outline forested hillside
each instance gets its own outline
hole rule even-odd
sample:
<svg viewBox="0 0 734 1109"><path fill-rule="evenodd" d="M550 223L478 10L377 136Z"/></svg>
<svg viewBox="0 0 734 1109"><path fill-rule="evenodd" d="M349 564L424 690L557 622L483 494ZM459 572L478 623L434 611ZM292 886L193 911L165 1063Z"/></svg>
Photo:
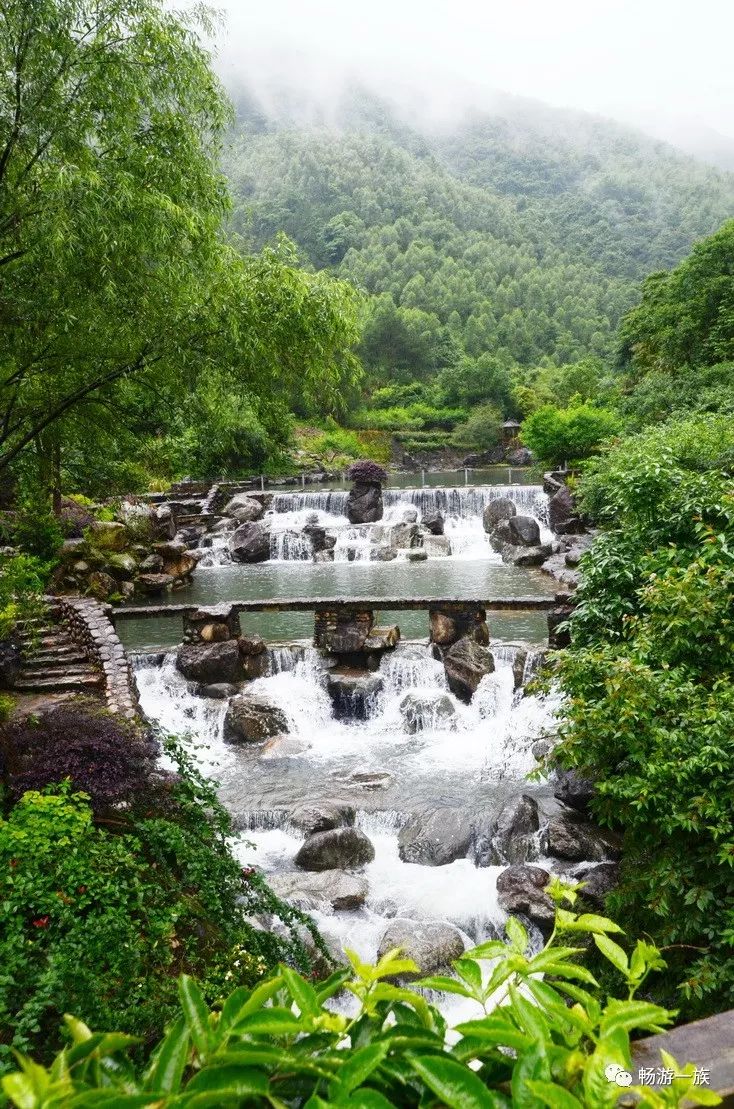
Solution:
<svg viewBox="0 0 734 1109"><path fill-rule="evenodd" d="M436 129L407 123L396 109L365 91L345 94L327 124L288 104L267 113L249 93L238 95L236 132L226 166L235 196L234 228L256 249L284 230L315 268L329 268L372 293L361 353L372 384L428 379L443 367L469 360L481 378L503 368L572 363L587 355L612 355L619 318L639 299L639 282L653 270L675 266L696 240L715 231L734 210L734 176L700 165L666 146L609 121L507 99L493 115L476 113L453 125ZM486 399L502 404L502 397L489 391Z"/></svg>

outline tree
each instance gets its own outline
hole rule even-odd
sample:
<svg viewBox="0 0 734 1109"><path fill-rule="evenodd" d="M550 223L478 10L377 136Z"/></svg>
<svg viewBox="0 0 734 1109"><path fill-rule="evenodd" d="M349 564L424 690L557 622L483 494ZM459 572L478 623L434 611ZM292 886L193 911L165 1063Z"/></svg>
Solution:
<svg viewBox="0 0 734 1109"><path fill-rule="evenodd" d="M186 394L202 370L215 370L239 385L267 394L276 381L286 394L313 396L325 407L338 401L340 385L357 371L348 349L356 339L355 294L323 277L299 273L294 252L283 246L255 258L243 258L220 234L229 199L218 165L220 139L230 111L196 31L209 26L197 6L197 22L187 22L159 0L17 0L0 5L0 274L0 473L33 445L57 478L61 465L60 422L85 404L89 419L129 380L145 378L154 388L173 382Z"/></svg>
<svg viewBox="0 0 734 1109"><path fill-rule="evenodd" d="M543 406L531 414L522 425L521 439L540 460L555 464L585 459L595 452L603 440L608 438L618 430L618 418L614 413L588 404L581 404L565 409L559 409L552 405Z"/></svg>

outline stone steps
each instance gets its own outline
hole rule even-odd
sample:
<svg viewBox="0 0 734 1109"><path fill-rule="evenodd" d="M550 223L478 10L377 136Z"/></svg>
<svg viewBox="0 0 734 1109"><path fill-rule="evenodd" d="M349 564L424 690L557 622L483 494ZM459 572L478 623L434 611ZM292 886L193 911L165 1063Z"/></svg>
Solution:
<svg viewBox="0 0 734 1109"><path fill-rule="evenodd" d="M24 693L57 692L88 692L100 689L103 684L103 675L90 669L82 674L64 675L60 673L47 674L43 671L37 675L30 675L24 671L22 675L14 684L14 690Z"/></svg>

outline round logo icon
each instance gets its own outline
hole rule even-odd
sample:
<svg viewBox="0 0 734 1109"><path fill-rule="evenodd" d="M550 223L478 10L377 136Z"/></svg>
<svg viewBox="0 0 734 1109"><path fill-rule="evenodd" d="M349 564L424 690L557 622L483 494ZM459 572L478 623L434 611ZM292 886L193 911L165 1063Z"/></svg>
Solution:
<svg viewBox="0 0 734 1109"><path fill-rule="evenodd" d="M620 1065L616 1063L609 1063L605 1069L605 1075L608 1081L616 1083L619 1087L627 1087L631 1085L632 1081L632 1076L630 1072L626 1070Z"/></svg>

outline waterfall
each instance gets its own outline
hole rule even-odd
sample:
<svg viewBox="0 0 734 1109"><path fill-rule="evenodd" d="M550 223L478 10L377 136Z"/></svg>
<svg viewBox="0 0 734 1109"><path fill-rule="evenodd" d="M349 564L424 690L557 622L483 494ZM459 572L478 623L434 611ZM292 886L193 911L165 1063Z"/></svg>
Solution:
<svg viewBox="0 0 734 1109"><path fill-rule="evenodd" d="M330 516L345 516L346 504L349 492L343 491L322 491L280 492L274 495L270 508L275 514L298 512L317 512L324 513Z"/></svg>

